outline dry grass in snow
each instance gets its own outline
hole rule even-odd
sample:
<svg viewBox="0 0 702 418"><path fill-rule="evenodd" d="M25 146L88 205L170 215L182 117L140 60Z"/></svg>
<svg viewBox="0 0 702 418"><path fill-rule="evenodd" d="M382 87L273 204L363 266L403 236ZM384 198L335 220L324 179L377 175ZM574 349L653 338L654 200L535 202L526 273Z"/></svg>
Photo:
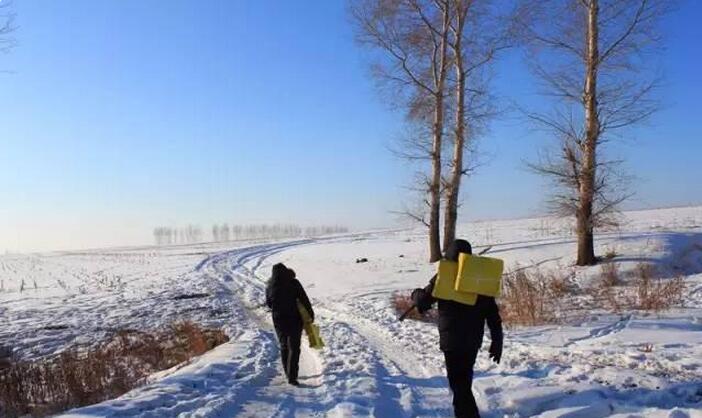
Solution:
<svg viewBox="0 0 702 418"><path fill-rule="evenodd" d="M530 269L518 269L503 276L503 283L502 296L498 300L500 307L503 322L507 327L518 326L531 326L558 322L562 308L562 300L573 291L570 274L555 270L546 272L536 268Z"/></svg>
<svg viewBox="0 0 702 418"><path fill-rule="evenodd" d="M155 332L128 330L119 331L110 339L96 346L87 348L79 347L69 349L56 356L35 361L10 362L0 369L0 415L4 417L35 416L48 415L72 408L91 404L117 397L144 383L149 374L175 366L230 340L223 331L215 329L204 329L194 323L186 321L173 324L166 329Z"/></svg>

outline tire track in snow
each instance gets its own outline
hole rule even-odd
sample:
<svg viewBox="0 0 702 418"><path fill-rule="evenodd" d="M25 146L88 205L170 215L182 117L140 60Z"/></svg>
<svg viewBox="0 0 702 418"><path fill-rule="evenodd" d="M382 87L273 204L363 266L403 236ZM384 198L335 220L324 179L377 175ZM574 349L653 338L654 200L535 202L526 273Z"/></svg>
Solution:
<svg viewBox="0 0 702 418"><path fill-rule="evenodd" d="M426 404L439 404L450 405L450 401L443 376L438 376L427 371L422 360L396 340L378 324L361 317L357 317L337 311L328 311L329 315L333 315L338 323L347 326L349 331L357 335L375 356L376 370L375 374L378 380L383 382L383 385L394 387L400 398L399 410L395 410L393 414L386 414L394 407L386 405L387 410L377 416L416 416L417 412L424 416L445 416L452 412L448 409L434 408L426 410ZM431 403L425 398L429 396L435 398Z"/></svg>
<svg viewBox="0 0 702 418"><path fill-rule="evenodd" d="M567 347L587 341L589 342L595 339L606 337L625 330L629 325L631 323L632 315L630 314L625 316L613 323L597 328L592 329L587 336L570 339L563 347Z"/></svg>

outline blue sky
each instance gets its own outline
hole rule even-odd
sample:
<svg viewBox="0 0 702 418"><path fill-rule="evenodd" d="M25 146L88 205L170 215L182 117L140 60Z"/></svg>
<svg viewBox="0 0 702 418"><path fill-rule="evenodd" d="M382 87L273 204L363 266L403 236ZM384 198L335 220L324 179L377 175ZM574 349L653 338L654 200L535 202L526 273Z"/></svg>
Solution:
<svg viewBox="0 0 702 418"><path fill-rule="evenodd" d="M357 228L391 226L398 220L390 212L409 199L403 187L413 169L387 151L403 130L402 116L385 105L369 76L366 54L355 44L343 1L271 2L211 0L201 1L161 1L15 0L17 47L0 57L0 214L0 250L18 251L150 243L153 226L195 224L207 226L214 222L294 222L302 224L338 223ZM628 159L628 168L638 177L632 208L701 203L702 149L699 99L702 95L700 77L701 2L687 1L665 23L668 47L661 57L667 85L660 94L667 107L613 152ZM542 213L544 183L524 169L523 161L549 142L542 134L533 132L515 115L508 113L494 123L481 144L489 164L465 183L463 219L512 217ZM503 57L496 69L495 89L505 103L540 104L534 82L522 62L522 54L516 50Z"/></svg>

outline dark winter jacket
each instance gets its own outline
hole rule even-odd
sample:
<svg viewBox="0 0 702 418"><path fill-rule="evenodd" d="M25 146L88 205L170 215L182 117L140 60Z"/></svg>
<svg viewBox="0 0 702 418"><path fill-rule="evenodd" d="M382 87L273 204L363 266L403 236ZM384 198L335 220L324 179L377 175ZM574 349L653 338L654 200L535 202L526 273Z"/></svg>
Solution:
<svg viewBox="0 0 702 418"><path fill-rule="evenodd" d="M442 351L467 351L477 349L482 345L485 323L488 325L493 343L501 347L503 340L503 334L501 320L498 307L493 297L479 295L476 304L471 306L457 302L445 300L437 300L431 296L436 278L435 275L426 287L418 292L413 297L420 311L428 310L434 303L438 301L439 319L438 324L440 339L440 347ZM459 253L471 253L470 245L466 241L459 240L446 251L445 259L457 262Z"/></svg>
<svg viewBox="0 0 702 418"><path fill-rule="evenodd" d="M286 267L281 263L273 265L273 270L272 275L268 282L266 290L266 304L272 311L273 321L277 328L302 327L302 319L298 309L297 302L300 301L310 314L311 318L314 319L314 312L308 297L301 284L295 277L295 273Z"/></svg>

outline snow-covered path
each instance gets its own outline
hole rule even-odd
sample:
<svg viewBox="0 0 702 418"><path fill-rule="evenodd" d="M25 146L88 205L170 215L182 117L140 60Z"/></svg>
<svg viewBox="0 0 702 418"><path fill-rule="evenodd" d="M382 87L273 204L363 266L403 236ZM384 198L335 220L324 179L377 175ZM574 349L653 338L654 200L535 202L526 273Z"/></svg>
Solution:
<svg viewBox="0 0 702 418"><path fill-rule="evenodd" d="M322 353L309 349L304 343L301 359L301 389L294 389L285 384L279 367L275 350L266 354L270 361L266 368L257 372L270 376L266 384L254 391L256 396L247 398L239 396L235 400L237 411L226 411L225 416L326 416L338 413L342 416L414 416L425 405L434 404L420 391L416 390L417 382L408 381L405 377L412 374L418 363L411 352L398 353L396 349L388 349L384 339L372 337L368 330L359 324L358 319L316 300L318 323L324 328L327 346ZM275 338L268 313L260 305L250 306L249 301L263 301L268 271L259 271L268 258L293 247L312 243L307 241L268 245L225 253L211 258L203 268L211 278L220 282L222 286L232 292L247 310L253 325L263 331L258 336L264 340L259 346L271 348L265 343ZM434 410L426 416L445 416L448 410ZM440 388L444 385L434 380L433 385ZM199 412L208 411L209 405ZM443 399L447 395L440 390Z"/></svg>
<svg viewBox="0 0 702 418"><path fill-rule="evenodd" d="M407 417L414 416L445 416L449 414L448 395L441 377L417 370L421 361L409 350L398 351L402 344L388 343L377 331L348 313L319 304L317 320L323 328L327 346L322 353L310 349L304 343L301 359L301 388L293 388L286 384L279 366L277 345L268 313L260 304L264 299L266 272L261 272L260 267L266 259L289 248L310 243L310 241L298 241L289 243L254 246L221 253L209 257L194 269L217 285L219 298L230 300L236 308L232 320L237 322L236 328L246 330L234 338L233 342L219 347L191 364L176 371L170 376L161 376L159 381L116 400L72 411L63 416L139 416L144 417L175 416L258 417L345 416Z"/></svg>

